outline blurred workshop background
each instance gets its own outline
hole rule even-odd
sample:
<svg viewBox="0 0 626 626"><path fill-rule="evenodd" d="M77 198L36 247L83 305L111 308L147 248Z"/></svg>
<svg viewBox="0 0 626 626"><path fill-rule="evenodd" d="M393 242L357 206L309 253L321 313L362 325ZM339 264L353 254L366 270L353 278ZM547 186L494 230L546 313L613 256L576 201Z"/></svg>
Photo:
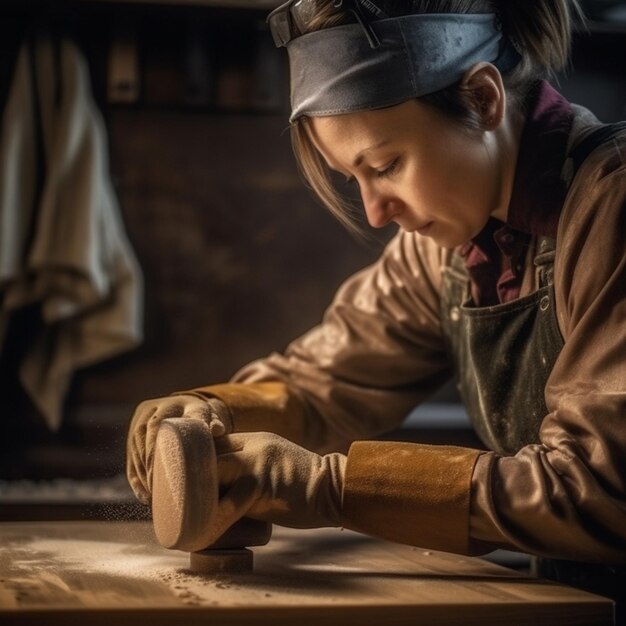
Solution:
<svg viewBox="0 0 626 626"><path fill-rule="evenodd" d="M53 1L45 3L5 0L0 6L0 108L3 126L0 147L0 303L0 519L104 515L103 503L128 503L130 496L123 477L125 426L137 402L188 388L227 380L244 363L285 347L289 341L317 323L342 279L374 260L394 230L378 232L365 242L352 237L319 205L299 179L289 143L287 55L275 49L265 23L266 13L278 3L269 0ZM626 2L590 0L584 3L590 22L576 34L571 72L558 78L558 87L570 100L590 107L604 122L626 118ZM410 417L402 430L390 436L429 442L478 445L451 384Z"/></svg>

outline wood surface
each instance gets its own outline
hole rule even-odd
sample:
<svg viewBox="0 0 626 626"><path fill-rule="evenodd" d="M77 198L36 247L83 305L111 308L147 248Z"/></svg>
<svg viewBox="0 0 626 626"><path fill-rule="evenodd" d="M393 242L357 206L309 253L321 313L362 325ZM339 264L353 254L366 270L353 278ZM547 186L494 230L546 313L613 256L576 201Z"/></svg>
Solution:
<svg viewBox="0 0 626 626"><path fill-rule="evenodd" d="M276 528L270 544L254 549L255 567L253 574L204 577L190 573L187 553L166 550L158 545L149 522L77 522L0 523L0 624L107 626L185 624L266 624L279 625L426 624L534 625L612 624L612 603L600 597L532 578L483 560L393 544L338 529L296 530Z"/></svg>

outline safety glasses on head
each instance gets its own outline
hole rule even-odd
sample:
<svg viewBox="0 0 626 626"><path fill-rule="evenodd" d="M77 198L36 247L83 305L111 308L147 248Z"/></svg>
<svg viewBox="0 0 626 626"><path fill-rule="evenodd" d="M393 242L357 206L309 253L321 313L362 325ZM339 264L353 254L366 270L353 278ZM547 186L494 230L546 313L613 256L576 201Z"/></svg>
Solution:
<svg viewBox="0 0 626 626"><path fill-rule="evenodd" d="M323 6L332 3L333 7L352 13L363 29L372 48L378 47L380 42L370 23L378 19L384 19L388 17L372 0L288 0L270 13L267 19L276 47L285 47L289 42L307 32L316 15Z"/></svg>

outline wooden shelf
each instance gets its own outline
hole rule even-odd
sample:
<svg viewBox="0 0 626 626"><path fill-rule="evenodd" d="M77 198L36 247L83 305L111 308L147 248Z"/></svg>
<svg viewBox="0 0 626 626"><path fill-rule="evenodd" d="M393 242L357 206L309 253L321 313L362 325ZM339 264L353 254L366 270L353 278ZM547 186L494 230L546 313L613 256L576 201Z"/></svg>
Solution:
<svg viewBox="0 0 626 626"><path fill-rule="evenodd" d="M597 21L593 20L588 23L588 29L591 35L600 34L619 34L626 35L626 21Z"/></svg>
<svg viewBox="0 0 626 626"><path fill-rule="evenodd" d="M113 4L120 5L124 4L147 5L154 5L174 7L212 7L226 9L248 9L271 10L280 4L279 0L79 0L83 3L88 4Z"/></svg>

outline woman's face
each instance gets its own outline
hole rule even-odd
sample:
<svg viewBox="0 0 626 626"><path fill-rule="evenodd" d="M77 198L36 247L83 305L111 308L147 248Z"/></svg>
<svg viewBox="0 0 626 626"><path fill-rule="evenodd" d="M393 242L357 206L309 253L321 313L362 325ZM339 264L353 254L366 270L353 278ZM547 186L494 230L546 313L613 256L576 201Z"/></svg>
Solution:
<svg viewBox="0 0 626 626"><path fill-rule="evenodd" d="M462 129L432 106L414 100L386 109L310 119L311 138L330 167L342 173L359 187L368 221L372 227L381 227L393 221L406 231L414 231L432 238L441 246L452 248L468 241L480 232L491 215L505 219L509 199L503 184L504 162L499 150L498 131L469 131Z"/></svg>

